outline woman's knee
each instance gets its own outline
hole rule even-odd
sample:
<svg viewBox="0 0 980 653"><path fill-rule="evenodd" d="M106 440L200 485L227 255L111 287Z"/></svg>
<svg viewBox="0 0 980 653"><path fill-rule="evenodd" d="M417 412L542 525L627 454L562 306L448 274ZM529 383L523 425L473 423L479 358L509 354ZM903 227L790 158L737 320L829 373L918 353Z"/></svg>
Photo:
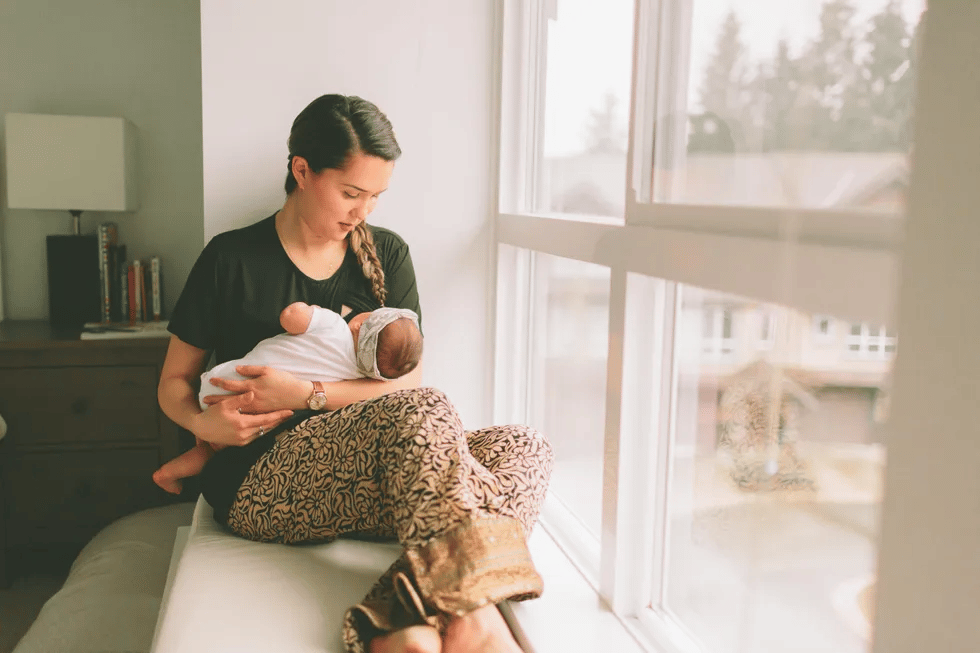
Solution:
<svg viewBox="0 0 980 653"><path fill-rule="evenodd" d="M444 405L454 409L448 396L443 391L433 387L420 387L411 389L412 396L419 400L420 403L427 405Z"/></svg>
<svg viewBox="0 0 980 653"><path fill-rule="evenodd" d="M419 406L436 405L442 404L452 408L452 404L447 395L442 391L434 387L421 387L400 390L387 394L383 395L375 400L382 403L415 404Z"/></svg>
<svg viewBox="0 0 980 653"><path fill-rule="evenodd" d="M553 448L549 441L540 431L528 426L519 425L511 427L515 429L517 433L515 440L527 451L531 452L542 461L546 461L550 464L554 457Z"/></svg>

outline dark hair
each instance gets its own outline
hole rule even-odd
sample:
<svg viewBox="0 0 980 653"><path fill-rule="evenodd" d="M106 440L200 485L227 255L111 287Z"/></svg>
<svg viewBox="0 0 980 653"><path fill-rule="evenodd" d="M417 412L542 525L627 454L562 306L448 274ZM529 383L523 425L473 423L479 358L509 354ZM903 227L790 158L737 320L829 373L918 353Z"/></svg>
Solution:
<svg viewBox="0 0 980 653"><path fill-rule="evenodd" d="M399 378L415 369L421 359L423 343L422 336L414 321L404 317L395 320L383 328L379 334L376 349L376 358L379 372L387 379Z"/></svg>
<svg viewBox="0 0 980 653"><path fill-rule="evenodd" d="M293 122L288 141L289 158L285 183L285 190L288 195L295 189L297 184L292 172L291 165L293 157L300 156L307 160L312 171L317 173L325 169L341 169L349 157L359 152L378 157L386 161L395 161L401 154L390 120L374 104L359 97L331 94L318 97L300 112Z"/></svg>

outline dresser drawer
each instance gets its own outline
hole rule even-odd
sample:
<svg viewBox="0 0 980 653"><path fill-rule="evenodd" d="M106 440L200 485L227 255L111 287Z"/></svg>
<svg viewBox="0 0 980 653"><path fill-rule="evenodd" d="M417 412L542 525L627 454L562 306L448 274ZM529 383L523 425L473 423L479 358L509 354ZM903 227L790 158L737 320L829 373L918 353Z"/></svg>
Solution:
<svg viewBox="0 0 980 653"><path fill-rule="evenodd" d="M0 412L8 424L8 438L12 446L73 442L155 440L159 438L159 413L156 399L157 371L155 366L106 366L102 367L67 367L0 369Z"/></svg>
<svg viewBox="0 0 980 653"><path fill-rule="evenodd" d="M170 497L153 483L151 474L160 464L158 449L115 449L44 453L24 453L9 455L3 462L3 483L7 507L6 542L7 548L43 548L48 545L83 544L100 529L120 517L144 508L167 503Z"/></svg>

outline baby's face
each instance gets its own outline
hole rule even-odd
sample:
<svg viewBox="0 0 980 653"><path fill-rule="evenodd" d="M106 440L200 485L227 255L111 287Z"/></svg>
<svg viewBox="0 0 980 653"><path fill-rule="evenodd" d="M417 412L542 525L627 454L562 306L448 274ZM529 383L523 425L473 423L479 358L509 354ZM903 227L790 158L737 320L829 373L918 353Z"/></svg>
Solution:
<svg viewBox="0 0 980 653"><path fill-rule="evenodd" d="M349 321L348 325L353 337L355 350L357 349L359 332L363 322L372 314L369 312L364 312L356 315Z"/></svg>

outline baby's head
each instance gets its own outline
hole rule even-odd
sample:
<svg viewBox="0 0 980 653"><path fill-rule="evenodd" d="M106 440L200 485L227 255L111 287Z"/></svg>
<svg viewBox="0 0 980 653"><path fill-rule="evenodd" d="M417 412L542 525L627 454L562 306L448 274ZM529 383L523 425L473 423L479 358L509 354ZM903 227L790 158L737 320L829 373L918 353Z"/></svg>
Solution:
<svg viewBox="0 0 980 653"><path fill-rule="evenodd" d="M358 371L365 376L378 379L393 379L401 377L415 369L421 359L423 339L418 326L418 316L410 310L383 307L373 311L359 314L352 318L349 325L354 338Z"/></svg>

